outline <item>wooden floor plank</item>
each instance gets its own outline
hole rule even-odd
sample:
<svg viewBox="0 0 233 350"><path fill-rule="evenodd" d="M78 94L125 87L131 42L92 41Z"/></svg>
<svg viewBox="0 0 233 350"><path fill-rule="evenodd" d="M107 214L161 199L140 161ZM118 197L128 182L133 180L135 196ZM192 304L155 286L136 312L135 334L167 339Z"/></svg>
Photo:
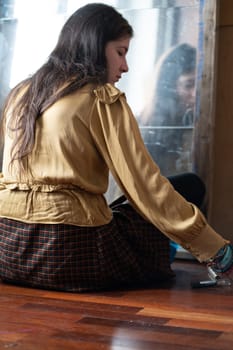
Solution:
<svg viewBox="0 0 233 350"><path fill-rule="evenodd" d="M163 307L149 308L147 307L138 313L145 316L150 316L163 317L175 319L188 320L191 318L194 321L198 321L202 322L205 321L210 323L212 322L224 324L228 324L232 325L233 321L233 314L229 315L220 315L214 312L209 311L201 312L196 312L192 310L187 310L187 311L183 309L179 310L178 308L173 309L161 308Z"/></svg>
<svg viewBox="0 0 233 350"><path fill-rule="evenodd" d="M176 318L169 320L167 323L167 325L176 327L189 328L207 330L214 330L223 332L228 333L233 333L233 323L225 324L227 323L202 321L198 321L187 319L174 319Z"/></svg>
<svg viewBox="0 0 233 350"><path fill-rule="evenodd" d="M13 348L20 350L78 350L188 350L233 350L233 289L228 287L221 287L201 289L190 289L192 279L206 278L206 270L202 265L196 262L177 261L173 266L177 278L171 283L145 289L138 289L111 291L107 291L99 293L67 293L19 287L0 283L0 349Z"/></svg>

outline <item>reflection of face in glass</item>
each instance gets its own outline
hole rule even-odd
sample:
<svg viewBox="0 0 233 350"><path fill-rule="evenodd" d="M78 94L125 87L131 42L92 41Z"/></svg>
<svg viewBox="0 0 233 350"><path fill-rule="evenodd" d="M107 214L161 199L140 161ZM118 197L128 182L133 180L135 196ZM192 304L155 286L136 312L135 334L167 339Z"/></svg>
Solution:
<svg viewBox="0 0 233 350"><path fill-rule="evenodd" d="M180 76L177 80L177 84L176 89L178 97L180 104L184 109L185 110L190 109L194 110L195 98L195 72L191 72L193 73L184 74Z"/></svg>

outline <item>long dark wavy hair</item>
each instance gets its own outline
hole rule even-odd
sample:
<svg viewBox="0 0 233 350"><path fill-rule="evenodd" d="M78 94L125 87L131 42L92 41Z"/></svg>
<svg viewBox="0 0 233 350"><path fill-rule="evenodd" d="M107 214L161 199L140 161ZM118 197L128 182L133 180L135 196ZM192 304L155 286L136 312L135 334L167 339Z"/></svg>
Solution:
<svg viewBox="0 0 233 350"><path fill-rule="evenodd" d="M20 83L11 91L6 100L3 110L1 123L2 135L8 131L13 140L11 151L11 160L10 167L17 160L19 164L20 173L24 171L27 163L27 156L32 150L35 139L35 124L38 117L50 106L59 99L73 92L86 84L91 82L101 84L106 83L107 75L107 64L105 54L105 48L107 43L126 36L133 37L133 29L124 17L112 7L104 4L94 3L81 7L68 18L61 31L56 46L49 56L46 62L31 76Z"/></svg>

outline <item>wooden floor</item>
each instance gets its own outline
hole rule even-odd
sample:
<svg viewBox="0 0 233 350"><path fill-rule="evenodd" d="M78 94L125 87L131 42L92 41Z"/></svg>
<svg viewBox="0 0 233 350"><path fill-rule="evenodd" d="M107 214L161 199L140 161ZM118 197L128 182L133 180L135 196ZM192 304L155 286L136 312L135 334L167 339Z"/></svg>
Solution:
<svg viewBox="0 0 233 350"><path fill-rule="evenodd" d="M173 266L177 279L170 285L161 285L157 288L88 294L81 294L54 292L12 286L0 283L0 349L31 350L69 350L73 349L88 350L162 350L166 349L177 350L207 350L233 350L233 287L214 287L198 289L190 289L190 283L192 279L206 278L205 268L197 262L176 261Z"/></svg>

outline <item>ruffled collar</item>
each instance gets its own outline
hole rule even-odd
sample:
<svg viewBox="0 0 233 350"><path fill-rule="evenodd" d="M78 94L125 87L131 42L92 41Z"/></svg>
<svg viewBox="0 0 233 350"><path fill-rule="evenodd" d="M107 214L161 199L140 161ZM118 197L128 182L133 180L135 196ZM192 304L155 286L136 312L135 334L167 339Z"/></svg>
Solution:
<svg viewBox="0 0 233 350"><path fill-rule="evenodd" d="M94 93L98 99L102 102L106 104L111 104L115 102L119 99L119 97L123 95L124 97L124 93L117 88L113 85L109 83L108 83L104 85L96 88L94 91Z"/></svg>

